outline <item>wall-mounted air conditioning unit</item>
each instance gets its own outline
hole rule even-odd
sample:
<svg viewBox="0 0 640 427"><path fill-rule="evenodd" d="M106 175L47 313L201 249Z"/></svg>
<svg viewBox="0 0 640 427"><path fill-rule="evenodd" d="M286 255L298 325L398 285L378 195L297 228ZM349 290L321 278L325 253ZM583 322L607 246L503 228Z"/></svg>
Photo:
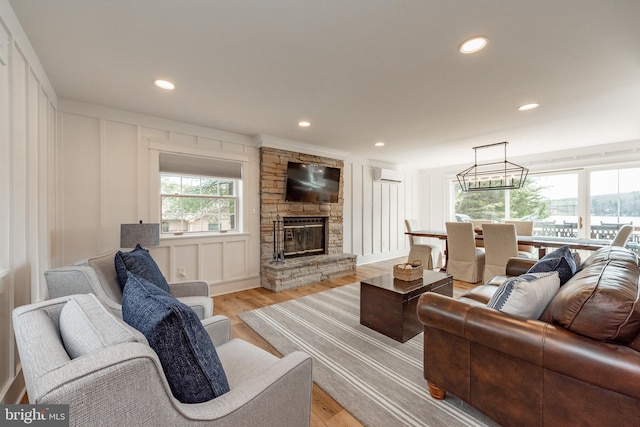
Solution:
<svg viewBox="0 0 640 427"><path fill-rule="evenodd" d="M399 183L403 182L404 178L404 174L399 171L387 169L376 167L373 168L374 176L374 181L381 182L395 183Z"/></svg>

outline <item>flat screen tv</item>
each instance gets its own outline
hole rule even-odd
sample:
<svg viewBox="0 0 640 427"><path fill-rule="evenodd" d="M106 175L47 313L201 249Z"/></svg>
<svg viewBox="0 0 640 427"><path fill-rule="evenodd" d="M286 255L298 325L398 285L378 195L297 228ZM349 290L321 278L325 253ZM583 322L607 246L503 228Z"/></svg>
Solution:
<svg viewBox="0 0 640 427"><path fill-rule="evenodd" d="M285 200L291 202L314 202L337 203L339 199L340 169L338 168L314 164L306 164L294 162L288 162L286 181L286 193Z"/></svg>

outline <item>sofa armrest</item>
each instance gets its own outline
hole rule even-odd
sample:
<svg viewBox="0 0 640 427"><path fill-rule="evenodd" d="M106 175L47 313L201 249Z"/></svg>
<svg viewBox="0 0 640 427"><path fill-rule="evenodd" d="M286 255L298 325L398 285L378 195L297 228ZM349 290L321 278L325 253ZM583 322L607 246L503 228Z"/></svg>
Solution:
<svg viewBox="0 0 640 427"><path fill-rule="evenodd" d="M43 404L64 402L70 404L71 425L82 425L82 419L101 419L110 425L156 426L161 425L216 425L309 426L312 382L312 362L309 356L301 352L294 352L277 361L255 377L238 385L223 395L207 402L196 404L184 404L174 398L157 357L151 348L141 343L125 343L106 348L55 368L38 379L38 385L29 396L31 403ZM105 378L112 378L106 384Z"/></svg>
<svg viewBox="0 0 640 427"><path fill-rule="evenodd" d="M196 280L198 281L189 281L169 282L170 294L192 308L201 320L213 316L213 309L214 303L209 294L209 284L205 281Z"/></svg>
<svg viewBox="0 0 640 427"><path fill-rule="evenodd" d="M99 285L99 281L92 267L86 266L74 266L70 267L62 267L49 270L44 273L46 285L47 285L49 299L53 299L64 296L79 294L95 293L102 290Z"/></svg>
<svg viewBox="0 0 640 427"><path fill-rule="evenodd" d="M122 319L122 308L118 301L114 299L114 296L107 294L100 281L94 269L87 265L79 265L73 266L61 267L49 270L44 273L45 280L48 292L48 299L54 299L65 296L93 293L118 316Z"/></svg>
<svg viewBox="0 0 640 427"><path fill-rule="evenodd" d="M417 314L419 319L423 325L436 328L461 338L465 338L464 324L468 313L472 305L460 300L431 292L428 292L421 295L417 304ZM434 298L430 296L438 295Z"/></svg>
<svg viewBox="0 0 640 427"><path fill-rule="evenodd" d="M519 276L526 273L538 260L519 257L511 257L507 263L506 270L506 276Z"/></svg>
<svg viewBox="0 0 640 427"><path fill-rule="evenodd" d="M200 320L213 316L213 309L214 305L213 298L209 297L201 296L190 296L188 297L183 297L177 298L179 301L191 308L192 308Z"/></svg>
<svg viewBox="0 0 640 427"><path fill-rule="evenodd" d="M312 360L310 356L300 351L295 351L278 360L255 377L241 383L223 395L211 401L196 405L188 405L180 404L180 408L187 418L194 420L213 420L224 421L224 425L292 426L309 426L311 413L312 373Z"/></svg>
<svg viewBox="0 0 640 427"><path fill-rule="evenodd" d="M222 315L217 315L201 320L201 321L206 331L210 337L214 345L217 346L228 342L231 338L231 324L230 319Z"/></svg>
<svg viewBox="0 0 640 427"><path fill-rule="evenodd" d="M85 396L89 394L100 398L91 400L101 401L95 409L99 410L99 406L120 406L128 404L127 395L143 378L147 380L152 379L159 380L163 371L155 353L148 345L140 343L124 343L105 348L99 351L67 362L63 364L52 364L47 372L38 377L34 378L28 391L29 402L33 404L60 403L71 403L71 413L79 410L90 412L89 402L85 402ZM120 370L122 376L119 382L111 382L105 387L104 376L106 371ZM166 380L159 388L158 393L172 395ZM127 354L127 359L123 359L123 354ZM114 401L122 402L116 405Z"/></svg>
<svg viewBox="0 0 640 427"><path fill-rule="evenodd" d="M199 281L190 281L168 282L169 286L171 295L177 298L181 297L196 296L203 296L210 297L209 286L207 282L198 280Z"/></svg>

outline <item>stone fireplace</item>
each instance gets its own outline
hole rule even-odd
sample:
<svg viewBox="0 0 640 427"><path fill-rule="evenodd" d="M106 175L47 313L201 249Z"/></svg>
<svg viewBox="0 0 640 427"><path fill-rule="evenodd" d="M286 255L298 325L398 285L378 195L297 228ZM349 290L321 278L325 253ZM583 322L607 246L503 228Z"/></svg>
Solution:
<svg viewBox="0 0 640 427"><path fill-rule="evenodd" d="M261 283L263 287L276 291L284 290L345 275L355 272L356 255L343 253L343 173L340 179L340 196L337 203L291 202L285 201L285 189L287 165L289 161L322 165L343 169L344 165L342 161L318 156L281 150L268 147L260 147L260 167L261 245ZM281 244L284 255L284 262L274 262L274 250ZM278 221L282 221L282 230L274 233Z"/></svg>

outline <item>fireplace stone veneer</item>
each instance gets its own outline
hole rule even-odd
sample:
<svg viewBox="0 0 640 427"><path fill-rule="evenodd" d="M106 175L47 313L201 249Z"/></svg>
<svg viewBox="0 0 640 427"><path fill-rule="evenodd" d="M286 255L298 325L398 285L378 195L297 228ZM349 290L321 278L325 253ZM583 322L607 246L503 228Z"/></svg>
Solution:
<svg viewBox="0 0 640 427"><path fill-rule="evenodd" d="M260 152L261 272L261 286L274 291L280 291L339 277L355 272L357 255L343 253L343 196L344 174L341 173L339 198L338 203L285 202L285 190L287 166L289 161L303 163L319 164L344 169L343 161L302 153L298 153L261 146ZM284 229L283 241L285 256L284 262L274 262L274 223L278 218L314 222L323 221L325 230L320 234L315 226L309 226L302 235L295 237L292 229ZM315 243L324 239L322 251L315 248L301 248L305 235ZM287 230L293 232L288 237ZM292 238L287 245L287 237Z"/></svg>

